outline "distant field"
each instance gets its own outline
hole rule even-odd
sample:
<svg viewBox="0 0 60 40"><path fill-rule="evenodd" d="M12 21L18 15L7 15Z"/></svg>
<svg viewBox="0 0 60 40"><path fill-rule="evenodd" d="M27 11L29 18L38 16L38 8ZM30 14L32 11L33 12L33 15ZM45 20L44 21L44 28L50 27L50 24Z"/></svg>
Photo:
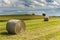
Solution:
<svg viewBox="0 0 60 40"><path fill-rule="evenodd" d="M44 22L43 19L36 19L28 20L24 20L24 21L26 24L26 31L25 32L18 35L11 35L7 34L6 27L6 25L7 21L0 22L0 40L60 40L60 18L55 18L53 17L52 19L52 16L48 22ZM8 17L6 19L4 18L1 19L5 19L5 21ZM12 17L11 16L11 18L12 18ZM31 18L32 18L32 17L31 16Z"/></svg>
<svg viewBox="0 0 60 40"><path fill-rule="evenodd" d="M0 20L5 20L16 19L22 19L26 20L33 19L38 19L43 18L43 16L37 15L0 15Z"/></svg>

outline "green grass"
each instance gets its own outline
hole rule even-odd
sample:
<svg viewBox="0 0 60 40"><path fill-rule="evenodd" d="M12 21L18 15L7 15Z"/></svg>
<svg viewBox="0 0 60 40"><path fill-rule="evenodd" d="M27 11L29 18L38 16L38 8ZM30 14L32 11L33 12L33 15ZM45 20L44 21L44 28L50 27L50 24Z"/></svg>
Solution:
<svg viewBox="0 0 60 40"><path fill-rule="evenodd" d="M24 20L24 21L26 24L26 28L25 32L17 35L10 35L5 32L7 32L6 29L6 23L8 22L4 21L6 22L0 22L0 40L60 40L60 18L49 18L51 19L47 22L44 22L43 19L38 19L28 20Z"/></svg>
<svg viewBox="0 0 60 40"><path fill-rule="evenodd" d="M4 20L16 19L25 19L23 20L30 19L39 19L43 17L44 16L38 15L0 15L0 20ZM4 18L5 19L3 19L3 18Z"/></svg>

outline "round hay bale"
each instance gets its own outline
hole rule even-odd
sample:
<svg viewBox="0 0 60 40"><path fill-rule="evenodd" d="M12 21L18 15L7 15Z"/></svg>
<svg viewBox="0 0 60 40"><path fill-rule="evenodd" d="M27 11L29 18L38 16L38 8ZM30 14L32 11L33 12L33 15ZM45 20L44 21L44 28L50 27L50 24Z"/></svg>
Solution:
<svg viewBox="0 0 60 40"><path fill-rule="evenodd" d="M12 19L13 20L9 20L6 25L6 28L9 34L17 34L22 32L25 31L25 26L26 28L24 21L20 20Z"/></svg>
<svg viewBox="0 0 60 40"><path fill-rule="evenodd" d="M47 16L45 16L44 19L44 21L49 21L49 17Z"/></svg>

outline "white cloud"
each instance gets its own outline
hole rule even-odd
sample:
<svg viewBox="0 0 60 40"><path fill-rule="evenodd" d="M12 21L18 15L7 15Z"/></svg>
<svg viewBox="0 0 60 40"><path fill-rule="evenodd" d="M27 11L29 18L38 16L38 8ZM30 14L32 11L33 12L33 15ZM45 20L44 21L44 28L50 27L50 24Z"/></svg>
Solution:
<svg viewBox="0 0 60 40"><path fill-rule="evenodd" d="M2 6L1 2L0 5L1 6Z"/></svg>
<svg viewBox="0 0 60 40"><path fill-rule="evenodd" d="M33 3L40 4L40 3L36 1L32 1L35 2Z"/></svg>
<svg viewBox="0 0 60 40"><path fill-rule="evenodd" d="M30 7L35 8L35 6L34 5L30 5Z"/></svg>
<svg viewBox="0 0 60 40"><path fill-rule="evenodd" d="M40 0L42 1L38 2L39 1L33 1L36 5L45 6L45 1Z"/></svg>
<svg viewBox="0 0 60 40"><path fill-rule="evenodd" d="M45 4L41 3L40 4L41 6L45 6Z"/></svg>
<svg viewBox="0 0 60 40"><path fill-rule="evenodd" d="M7 4L11 4L10 0L2 0Z"/></svg>
<svg viewBox="0 0 60 40"><path fill-rule="evenodd" d="M37 10L38 9L44 8L45 10L46 8L57 8L58 6L60 6L60 0L55 0L52 3L49 4L46 2L46 0L0 0L0 7L3 5L3 7L16 7L16 8L19 8L20 10ZM25 4L27 4L25 5ZM25 2L26 1L26 2ZM29 4L28 3L29 3ZM50 4L51 4L51 5ZM27 5L27 6L26 6ZM26 9L27 8L27 9Z"/></svg>
<svg viewBox="0 0 60 40"><path fill-rule="evenodd" d="M60 4L60 0L54 0L57 2Z"/></svg>
<svg viewBox="0 0 60 40"><path fill-rule="evenodd" d="M50 8L57 8L57 6L51 5L47 6Z"/></svg>
<svg viewBox="0 0 60 40"><path fill-rule="evenodd" d="M34 12L36 13L38 12L36 12L35 12L35 11L38 10L39 10L39 13L38 14L43 12L44 13L46 12L40 9L45 9L43 10L48 9L53 9L60 8L60 0L53 0L53 2L49 3L45 1L47 0L0 0L0 9L3 9L2 10L2 11L0 10L0 13L3 12L4 9L5 10L16 10L14 11L18 10L18 12L25 11L27 11L27 13L35 13ZM52 12L56 12L53 10L49 11ZM30 11L34 11L32 12L28 12ZM11 12L9 13L13 13L15 12ZM4 13L6 13L5 11ZM4 7L5 7L6 8L4 8ZM7 12L7 14L8 14L8 13ZM3 7L3 8L2 8L2 7Z"/></svg>
<svg viewBox="0 0 60 40"><path fill-rule="evenodd" d="M32 0L28 1L31 2L31 6L30 4L28 9L31 10L35 10L40 9L46 5L45 3L40 0Z"/></svg>
<svg viewBox="0 0 60 40"><path fill-rule="evenodd" d="M59 5L59 3L55 1L51 4L58 5Z"/></svg>
<svg viewBox="0 0 60 40"><path fill-rule="evenodd" d="M46 4L49 4L45 6L50 9L52 8L56 9L54 8L59 8L60 4L57 2L59 1L53 0L54 1Z"/></svg>
<svg viewBox="0 0 60 40"><path fill-rule="evenodd" d="M42 3L46 3L46 0L41 0Z"/></svg>

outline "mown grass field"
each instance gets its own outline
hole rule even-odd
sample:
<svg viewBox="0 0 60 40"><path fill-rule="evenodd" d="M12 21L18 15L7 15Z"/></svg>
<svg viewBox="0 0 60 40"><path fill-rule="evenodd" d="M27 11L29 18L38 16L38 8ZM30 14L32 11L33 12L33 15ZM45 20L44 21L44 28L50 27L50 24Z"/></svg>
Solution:
<svg viewBox="0 0 60 40"><path fill-rule="evenodd" d="M39 19L43 17L44 16L38 15L0 15L0 20L5 20L16 19L22 19L26 20L33 19Z"/></svg>
<svg viewBox="0 0 60 40"><path fill-rule="evenodd" d="M47 22L44 22L43 19L36 19L28 20L24 20L24 21L26 24L26 28L25 32L21 33L22 34L15 35L7 34L6 27L6 25L7 21L0 22L0 40L60 40L60 18L49 18L51 19Z"/></svg>

